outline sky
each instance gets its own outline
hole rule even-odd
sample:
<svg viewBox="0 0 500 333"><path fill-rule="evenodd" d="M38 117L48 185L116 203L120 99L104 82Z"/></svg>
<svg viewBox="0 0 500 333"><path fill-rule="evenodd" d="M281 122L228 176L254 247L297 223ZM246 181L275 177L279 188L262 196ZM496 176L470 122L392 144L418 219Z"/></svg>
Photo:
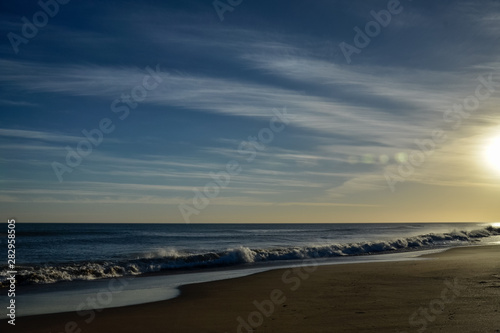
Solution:
<svg viewBox="0 0 500 333"><path fill-rule="evenodd" d="M5 219L14 217L19 222L253 223L428 222L499 222L500 164L500 144L492 144L500 135L500 42L500 4L496 1L297 1L201 0L171 1L4 1L0 5L0 208Z"/></svg>

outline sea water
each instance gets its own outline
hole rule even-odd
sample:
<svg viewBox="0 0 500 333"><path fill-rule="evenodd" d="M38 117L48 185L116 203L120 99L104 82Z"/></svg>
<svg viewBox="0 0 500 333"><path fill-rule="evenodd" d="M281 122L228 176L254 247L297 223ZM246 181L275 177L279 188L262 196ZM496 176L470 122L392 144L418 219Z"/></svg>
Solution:
<svg viewBox="0 0 500 333"><path fill-rule="evenodd" d="M16 228L16 271L18 315L23 315L80 310L91 307L86 302L89 298L101 296L101 302L94 301L94 307L108 307L142 303L171 298L178 295L178 287L185 284L239 277L275 268L309 264L312 260L316 264L328 264L382 260L405 260L414 258L423 251L434 251L456 246L496 243L500 241L500 226L481 223L450 223L428 224L424 223L300 224L149 224L143 223L131 224L17 223ZM0 282L7 286L7 265L0 265ZM0 237L0 246L6 246L7 237ZM7 299L3 294L0 298L1 305Z"/></svg>

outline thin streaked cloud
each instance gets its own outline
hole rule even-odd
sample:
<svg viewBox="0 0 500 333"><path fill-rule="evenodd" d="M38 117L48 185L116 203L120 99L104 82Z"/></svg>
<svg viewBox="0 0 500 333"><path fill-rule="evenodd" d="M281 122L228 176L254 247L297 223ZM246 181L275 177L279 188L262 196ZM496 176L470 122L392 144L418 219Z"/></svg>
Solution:
<svg viewBox="0 0 500 333"><path fill-rule="evenodd" d="M311 215L311 220L322 222L378 220L381 210L397 213L420 211L419 200L435 211L438 194L454 190L466 209L476 210L480 216L494 216L492 212L484 213L466 201L468 187L489 198L500 189L497 172L486 166L482 152L488 139L500 132L500 122L496 106L500 101L499 46L496 38L500 25L500 7L495 1L476 2L465 0L454 3L410 3L348 64L338 46L340 42L353 43L354 27L372 19L370 12L387 3L359 3L354 7L346 1L316 3L308 14L294 12L298 3L279 1L271 8L255 1L239 8L221 23L211 3L192 0L179 3L147 1L140 3L72 3L15 54L7 40L0 48L0 118L0 208L16 207L15 214L57 221L64 219L57 212L65 209L64 218L96 219L78 203L109 207L107 220L127 220L120 208L133 203L138 215L150 216L155 221L183 222L177 204L192 202L194 193L214 182L214 174L224 174L230 161L237 161L241 168L209 203L218 209L197 215L198 222L224 220L244 211L242 222L263 220L265 212L280 222L294 220L298 208ZM416 140L428 140L436 128L444 130L448 139L401 183L401 189L391 193L385 174L395 172L417 146ZM479 78L492 74L496 91L455 129L446 120L446 112L475 92ZM104 118L114 126L81 160L64 173L61 183L53 169L54 163L65 166L86 139L82 131L97 130ZM31 4L3 5L1 29L3 34L22 29L20 18L32 12ZM289 115L289 122L258 150L247 143L257 139L276 114L276 110ZM160 83L135 105L129 98L150 72L146 68L159 69ZM240 149L245 143L256 153L250 162ZM128 117L121 118L112 105L117 99ZM273 9L282 6L289 11L286 16ZM459 209L448 218L460 220ZM92 18L83 22L75 19L82 15ZM150 205L156 206L154 212L148 213Z"/></svg>

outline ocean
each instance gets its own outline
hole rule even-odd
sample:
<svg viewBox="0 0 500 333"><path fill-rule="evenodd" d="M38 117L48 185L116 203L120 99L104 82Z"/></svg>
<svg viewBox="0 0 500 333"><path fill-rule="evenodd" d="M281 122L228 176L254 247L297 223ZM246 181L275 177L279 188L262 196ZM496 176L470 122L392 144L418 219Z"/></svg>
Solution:
<svg viewBox="0 0 500 333"><path fill-rule="evenodd" d="M128 284L131 291L115 298L115 303L106 306L132 304L175 297L178 293L176 288L182 284L236 277L274 268L307 263L312 260L330 263L379 260L383 258L396 259L409 254L413 257L421 251L438 250L459 246L500 243L500 225L480 223L435 223L297 224L148 224L144 223L130 224L18 223L16 227L16 282L20 291L18 299L25 304L22 314L57 312L62 309L45 301L59 297L67 303L69 294L77 307L79 298L93 293L111 278L133 278L134 282ZM0 281L3 287L8 286L6 260L0 267ZM6 249L7 238L5 232L0 239L0 245ZM6 300L3 294L0 301Z"/></svg>

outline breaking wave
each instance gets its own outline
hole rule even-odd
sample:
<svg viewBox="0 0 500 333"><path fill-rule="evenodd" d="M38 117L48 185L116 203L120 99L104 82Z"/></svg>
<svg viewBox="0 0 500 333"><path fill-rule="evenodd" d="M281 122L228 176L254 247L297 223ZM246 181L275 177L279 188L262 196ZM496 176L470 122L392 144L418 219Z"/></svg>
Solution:
<svg viewBox="0 0 500 333"><path fill-rule="evenodd" d="M219 252L189 253L185 252L179 252L174 249L162 250L126 260L100 261L92 261L71 263L38 265L17 265L16 279L18 284L36 284L53 283L61 281L90 280L142 274L183 269L232 266L240 264L300 259L327 258L344 256L365 255L398 251L410 251L455 245L464 245L477 242L483 238L500 235L500 228L489 226L485 228L471 231L456 231L438 234L432 233L416 236L385 241L364 242L340 244L333 244L312 246L257 249L241 247ZM8 285L7 276L8 268L4 265L0 270L0 286L4 287Z"/></svg>

